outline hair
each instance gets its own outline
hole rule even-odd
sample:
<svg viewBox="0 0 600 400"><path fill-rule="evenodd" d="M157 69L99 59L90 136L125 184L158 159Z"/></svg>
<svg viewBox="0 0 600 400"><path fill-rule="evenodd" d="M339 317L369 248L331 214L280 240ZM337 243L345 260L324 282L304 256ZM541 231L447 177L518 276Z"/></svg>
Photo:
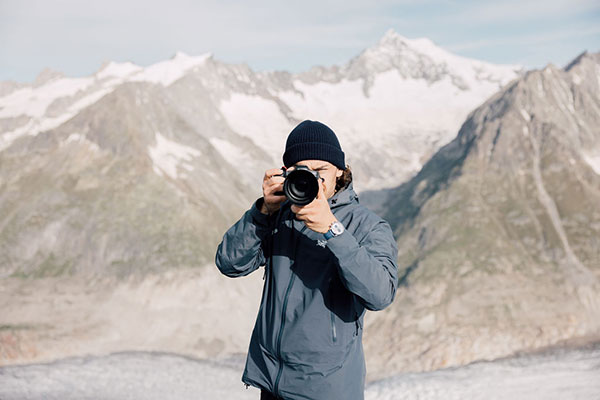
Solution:
<svg viewBox="0 0 600 400"><path fill-rule="evenodd" d="M336 183L335 192L337 192L346 188L352 181L352 172L349 165L346 165L346 167L343 171L343 175L337 178L336 179Z"/></svg>

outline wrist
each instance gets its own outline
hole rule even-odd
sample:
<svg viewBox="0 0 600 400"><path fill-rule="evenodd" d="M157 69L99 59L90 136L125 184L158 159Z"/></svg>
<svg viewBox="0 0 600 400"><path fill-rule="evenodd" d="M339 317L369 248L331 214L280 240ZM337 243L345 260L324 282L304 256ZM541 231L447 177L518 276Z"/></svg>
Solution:
<svg viewBox="0 0 600 400"><path fill-rule="evenodd" d="M314 231L318 233L325 234L329 229L329 228L331 225L335 220L336 219L329 219L323 223L321 223L313 228Z"/></svg>
<svg viewBox="0 0 600 400"><path fill-rule="evenodd" d="M262 202L260 209L260 212L263 214L267 215L271 215L279 209L279 207L274 205L268 206L266 202L263 197Z"/></svg>
<svg viewBox="0 0 600 400"><path fill-rule="evenodd" d="M269 211L264 202L264 199L261 205L260 210L260 211L262 214L269 215Z"/></svg>
<svg viewBox="0 0 600 400"><path fill-rule="evenodd" d="M327 232L323 234L326 240L328 240L332 238L333 237L339 236L344 233L345 229L345 228L342 223L336 220L329 227L329 228Z"/></svg>

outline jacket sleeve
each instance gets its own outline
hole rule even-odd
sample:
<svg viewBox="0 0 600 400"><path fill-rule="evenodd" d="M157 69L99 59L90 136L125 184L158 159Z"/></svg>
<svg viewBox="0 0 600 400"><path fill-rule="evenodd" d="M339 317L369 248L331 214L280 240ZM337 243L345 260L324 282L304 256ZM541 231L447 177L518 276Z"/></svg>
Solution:
<svg viewBox="0 0 600 400"><path fill-rule="evenodd" d="M215 258L216 265L223 274L230 277L238 277L247 275L254 271L266 263L265 250L267 245L266 239L270 231L270 217L260 212L260 208L264 199L261 197L253 203L252 207L225 233L221 242L218 246Z"/></svg>
<svg viewBox="0 0 600 400"><path fill-rule="evenodd" d="M397 259L398 249L389 224L383 220L379 220L363 240L359 243L352 233L346 230L340 235L329 239L327 246L337 258L339 265L339 274L342 281L348 290L357 295L361 299L364 306L370 310L381 310L391 304L394 298L398 283Z"/></svg>

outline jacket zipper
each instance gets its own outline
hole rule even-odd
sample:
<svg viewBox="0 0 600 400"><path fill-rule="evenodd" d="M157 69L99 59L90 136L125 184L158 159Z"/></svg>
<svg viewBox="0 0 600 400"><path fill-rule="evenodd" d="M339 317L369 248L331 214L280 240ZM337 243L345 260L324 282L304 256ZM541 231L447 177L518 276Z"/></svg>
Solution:
<svg viewBox="0 0 600 400"><path fill-rule="evenodd" d="M332 336L333 342L335 342L337 341L337 337L335 323L335 317L333 311L331 311L331 318Z"/></svg>
<svg viewBox="0 0 600 400"><path fill-rule="evenodd" d="M283 363L281 355L281 344L283 329L285 325L285 317L289 295L296 275L292 272L289 280L285 295L284 296L284 301L282 307L282 312L281 323L278 335L277 342L277 355L279 359L280 364L278 372L274 386L274 394L279 395L278 387L282 372L283 368ZM303 233L306 228L305 224L299 233Z"/></svg>
<svg viewBox="0 0 600 400"><path fill-rule="evenodd" d="M331 323L332 341L335 343L337 340L337 335L335 322L335 318L334 309L335 309L334 302L334 298L331 279L330 278L329 285L329 291L331 298L331 304L330 317Z"/></svg>
<svg viewBox="0 0 600 400"><path fill-rule="evenodd" d="M285 316L289 294L292 286L296 275L292 274L289 281L287 289L285 294L284 301L282 308L282 318L280 328L278 335L277 344L277 353L279 360L280 364L274 387L274 394L279 395L278 391L278 387L283 368L283 364L281 356L281 346L282 334L285 323Z"/></svg>

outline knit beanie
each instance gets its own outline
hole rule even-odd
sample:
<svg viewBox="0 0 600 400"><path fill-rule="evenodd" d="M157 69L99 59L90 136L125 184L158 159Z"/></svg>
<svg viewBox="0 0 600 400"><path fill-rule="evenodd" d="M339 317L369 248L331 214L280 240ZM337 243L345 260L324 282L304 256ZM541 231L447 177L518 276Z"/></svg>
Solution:
<svg viewBox="0 0 600 400"><path fill-rule="evenodd" d="M317 121L305 120L296 126L290 133L287 139L285 151L283 155L283 161L286 168L290 167L299 161L312 159L328 161L340 169L345 169L345 157L335 133L329 127L322 123Z"/></svg>

